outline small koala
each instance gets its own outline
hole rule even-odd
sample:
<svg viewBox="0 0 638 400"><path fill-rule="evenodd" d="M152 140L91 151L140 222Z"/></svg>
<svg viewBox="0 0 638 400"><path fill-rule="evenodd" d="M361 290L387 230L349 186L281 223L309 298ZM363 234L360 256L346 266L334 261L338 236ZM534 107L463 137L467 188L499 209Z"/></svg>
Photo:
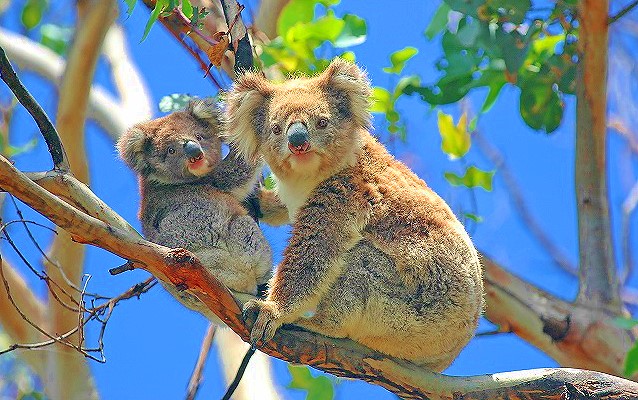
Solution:
<svg viewBox="0 0 638 400"><path fill-rule="evenodd" d="M272 275L272 256L270 246L256 223L241 203L254 188L261 165L257 163L246 163L232 151L222 160L221 114L214 103L204 100L193 100L185 110L133 126L119 140L117 146L122 159L138 174L141 197L139 216L144 234L148 240L170 247L182 247L193 252L215 277L232 290L255 295L259 285L264 285ZM170 285L163 286L187 307L202 313L210 319L217 319L197 298Z"/></svg>
<svg viewBox="0 0 638 400"><path fill-rule="evenodd" d="M265 159L276 181L275 193L262 192L264 221L276 224L292 220L292 235L271 281L267 299L248 302L245 309L247 315L257 315L250 335L253 342L270 340L282 324L294 323L306 329L337 338L347 337L385 354L410 361L434 371L443 371L472 337L483 307L482 269L475 248L466 232L447 204L407 167L396 159L370 134L371 117L368 111L371 89L367 76L355 65L336 58L323 73L311 78L299 77L275 85L254 71L239 77L226 99L228 128L225 134L230 144L247 160ZM281 205L285 205L288 219L282 215Z"/></svg>

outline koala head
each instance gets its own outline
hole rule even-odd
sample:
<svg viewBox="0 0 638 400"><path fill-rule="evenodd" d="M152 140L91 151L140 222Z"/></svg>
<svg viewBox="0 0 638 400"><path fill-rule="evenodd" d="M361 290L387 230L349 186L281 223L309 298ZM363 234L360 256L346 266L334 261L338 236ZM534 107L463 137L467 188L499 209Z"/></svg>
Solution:
<svg viewBox="0 0 638 400"><path fill-rule="evenodd" d="M227 107L226 112L228 125L224 136L240 155L249 160L261 155L277 176L292 175L314 175L319 170L328 170L343 164L343 160L358 152L361 146L361 130L370 128L369 99L372 90L365 73L354 64L336 58L324 72L314 77L293 78L278 84L269 82L259 73L249 72L240 77L226 97Z"/></svg>
<svg viewBox="0 0 638 400"><path fill-rule="evenodd" d="M195 100L190 102L185 111L178 111L166 116L133 126L118 140L117 147L122 159L145 180L163 184L174 184L194 181L210 173L221 160L221 141L220 137L221 117L219 110L213 102L208 100Z"/></svg>

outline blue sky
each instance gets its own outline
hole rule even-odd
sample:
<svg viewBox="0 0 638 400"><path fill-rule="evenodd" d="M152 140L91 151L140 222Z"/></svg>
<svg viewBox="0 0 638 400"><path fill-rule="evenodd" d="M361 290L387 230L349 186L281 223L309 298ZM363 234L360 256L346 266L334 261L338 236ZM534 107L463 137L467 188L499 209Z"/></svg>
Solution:
<svg viewBox="0 0 638 400"><path fill-rule="evenodd" d="M183 308L161 289L157 287L137 301L129 301L119 306L110 321L105 335L107 364L90 363L102 399L171 399L182 398L207 325L204 318ZM552 136L533 131L524 124L518 112L518 89L506 87L492 110L481 118L478 127L483 136L500 149L522 188L531 212L573 263L577 264L577 228L573 186L574 164L575 99L567 96L564 122ZM350 11L367 20L368 37L365 43L354 48L358 63L366 69L374 85L391 86L395 80L381 70L389 64L389 53L407 46L418 47L419 53L406 67L404 74L419 74L423 82L434 82L438 77L433 63L441 53L439 41L426 41L423 31L440 2L412 1L380 2L360 2L344 0L336 9L338 16ZM477 247L523 278L567 300L571 300L577 292L577 281L560 270L527 231L505 193L502 179L497 171L494 192L475 190L479 213L484 219L472 232ZM187 93L202 96L212 95L214 89L188 55L159 24L154 26L145 42L139 43L149 11L139 5L129 19L121 17L134 59L144 74L156 105L164 94ZM443 178L443 171L462 172L459 162L450 161L441 151L435 111L416 98L405 98L398 104L408 131L407 142L393 141L391 148L395 155L403 160L458 212L469 208L468 191L451 187ZM137 228L138 192L136 178L116 156L112 141L91 121L88 125L86 143L91 171L91 189ZM455 375L470 375L530 368L557 366L555 362L511 333L474 339L446 372ZM634 180L637 164L627 153L620 138L613 134L609 136L610 194L615 242L619 243L620 205ZM122 264L123 260L97 248L88 248L86 272L91 274L90 289L115 295L148 276L144 271L134 271L114 277L109 275L108 269ZM345 381L337 387L335 399L375 398L379 399L394 398L387 390L361 382ZM51 85L31 74L23 74L25 83L51 116L55 115L56 102ZM198 398L219 398L224 390L213 353L205 372L205 381ZM31 171L48 169L50 158L41 140L34 152L15 158L19 169ZM39 134L26 112L18 111L11 134L13 143L20 144ZM263 227L279 259L289 229ZM284 387L290 380L285 363L274 361L278 384ZM468 159L486 170L496 168L473 147ZM113 90L108 70L101 63L95 81ZM486 93L478 91L469 97L475 107L481 103ZM283 391L287 399L304 399L302 391ZM15 29L15 10L0 23ZM461 112L456 105L441 108L457 119ZM388 138L377 115L375 122L380 136ZM43 295L45 289L33 276L28 279ZM45 244L51 234L38 230L38 237ZM635 49L635 39L624 39L628 51ZM12 261L16 259L3 243L2 250ZM491 330L490 323L482 322L478 331ZM7 91L2 86L0 95L6 99ZM89 331L88 338L95 338L96 331ZM36 252L30 252L32 260L38 260ZM24 238L16 230L16 238ZM12 215L5 211L5 220Z"/></svg>

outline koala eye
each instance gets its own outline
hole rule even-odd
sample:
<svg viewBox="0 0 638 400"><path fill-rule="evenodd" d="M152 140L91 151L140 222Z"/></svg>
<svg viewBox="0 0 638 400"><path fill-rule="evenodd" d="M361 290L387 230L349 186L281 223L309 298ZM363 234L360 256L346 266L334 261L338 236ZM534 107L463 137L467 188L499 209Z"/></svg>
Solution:
<svg viewBox="0 0 638 400"><path fill-rule="evenodd" d="M169 154L173 154L175 153L175 149L172 147L168 147L168 152Z"/></svg>
<svg viewBox="0 0 638 400"><path fill-rule="evenodd" d="M199 141L203 140L203 136L200 134L196 134L195 136L198 141Z"/></svg>
<svg viewBox="0 0 638 400"><path fill-rule="evenodd" d="M273 134L278 135L282 132L282 131L281 127L277 124L273 124L271 129Z"/></svg>
<svg viewBox="0 0 638 400"><path fill-rule="evenodd" d="M322 117L318 119L316 123L317 128L322 129L326 128L328 125L328 119L324 117Z"/></svg>

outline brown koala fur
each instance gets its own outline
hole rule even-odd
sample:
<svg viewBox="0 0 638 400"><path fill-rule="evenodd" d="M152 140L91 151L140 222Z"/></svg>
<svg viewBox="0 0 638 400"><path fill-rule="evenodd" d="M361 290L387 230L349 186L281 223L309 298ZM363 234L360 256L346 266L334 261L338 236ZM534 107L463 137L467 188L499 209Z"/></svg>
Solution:
<svg viewBox="0 0 638 400"><path fill-rule="evenodd" d="M292 236L272 280L267 300L248 303L246 312L259 312L252 331L252 341L270 340L282 324L293 323L331 337L348 337L380 352L411 361L436 371L446 369L473 335L483 306L482 270L471 240L446 203L402 163L396 160L370 133L369 99L371 88L365 74L355 65L336 58L323 73L315 77L291 79L280 84L273 84L257 73L247 73L240 77L227 97L227 139L248 161L263 156L276 179L276 193L287 208L292 225ZM264 205L266 222L283 222L278 203ZM261 193L261 201L276 200L272 192Z"/></svg>
<svg viewBox="0 0 638 400"><path fill-rule="evenodd" d="M167 116L136 125L127 131L120 139L117 146L121 156L138 175L141 194L140 218L144 235L151 241L170 247L182 247L192 251L200 260L221 282L234 291L252 294L257 294L257 286L266 283L271 276L272 260L270 247L258 226L240 203L254 187L261 164L247 163L232 153L221 159L220 112L213 103L197 100L190 103L186 111L175 112ZM201 312L209 318L215 319L212 313L194 297L165 284L166 289L188 307Z"/></svg>

